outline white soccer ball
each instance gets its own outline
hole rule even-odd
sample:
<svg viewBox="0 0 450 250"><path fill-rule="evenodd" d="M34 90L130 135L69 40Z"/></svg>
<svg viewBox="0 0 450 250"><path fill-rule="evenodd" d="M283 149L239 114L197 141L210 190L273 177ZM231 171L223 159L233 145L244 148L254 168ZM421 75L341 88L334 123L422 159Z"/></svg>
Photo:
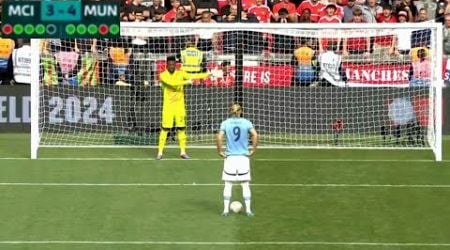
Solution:
<svg viewBox="0 0 450 250"><path fill-rule="evenodd" d="M237 201L232 201L234 202L231 202L230 206L230 210L235 213L239 213L241 210L243 206L241 202Z"/></svg>

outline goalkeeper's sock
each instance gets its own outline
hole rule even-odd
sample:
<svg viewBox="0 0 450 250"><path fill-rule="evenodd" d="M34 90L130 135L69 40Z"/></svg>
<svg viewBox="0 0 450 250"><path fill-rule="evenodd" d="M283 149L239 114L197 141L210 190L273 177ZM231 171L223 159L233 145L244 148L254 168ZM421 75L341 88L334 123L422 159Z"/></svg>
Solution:
<svg viewBox="0 0 450 250"><path fill-rule="evenodd" d="M224 204L224 210L223 212L224 214L229 213L229 209L230 201L232 194L232 183L230 182L225 182L224 191L223 190Z"/></svg>
<svg viewBox="0 0 450 250"><path fill-rule="evenodd" d="M180 153L181 155L186 154L186 140L187 142L186 130L184 129L179 129L177 133L179 144L180 149Z"/></svg>
<svg viewBox="0 0 450 250"><path fill-rule="evenodd" d="M159 138L158 151L158 155L162 155L163 153L163 152L167 138L168 132L168 130L164 129L163 128L160 132Z"/></svg>
<svg viewBox="0 0 450 250"><path fill-rule="evenodd" d="M250 189L249 182L244 182L242 183L241 184L243 193L244 203L245 201L246 211L247 213L251 213L251 193Z"/></svg>

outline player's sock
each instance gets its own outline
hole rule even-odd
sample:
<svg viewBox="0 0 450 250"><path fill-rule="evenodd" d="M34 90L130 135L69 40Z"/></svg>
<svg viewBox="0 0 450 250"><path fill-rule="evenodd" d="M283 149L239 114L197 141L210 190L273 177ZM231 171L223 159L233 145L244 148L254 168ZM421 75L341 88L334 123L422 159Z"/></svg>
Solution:
<svg viewBox="0 0 450 250"><path fill-rule="evenodd" d="M186 144L187 138L185 129L179 129L177 133L179 144L180 150L180 154L186 154Z"/></svg>
<svg viewBox="0 0 450 250"><path fill-rule="evenodd" d="M158 155L162 155L163 153L164 147L167 139L168 131L167 129L162 129L160 132L159 138L158 151Z"/></svg>
<svg viewBox="0 0 450 250"><path fill-rule="evenodd" d="M243 193L244 203L245 201L246 211L247 213L251 213L251 193L250 189L249 182L242 182L241 184Z"/></svg>
<svg viewBox="0 0 450 250"><path fill-rule="evenodd" d="M230 200L232 195L232 183L230 182L225 182L224 191L223 190L224 204L224 209L223 213L228 213L229 211Z"/></svg>

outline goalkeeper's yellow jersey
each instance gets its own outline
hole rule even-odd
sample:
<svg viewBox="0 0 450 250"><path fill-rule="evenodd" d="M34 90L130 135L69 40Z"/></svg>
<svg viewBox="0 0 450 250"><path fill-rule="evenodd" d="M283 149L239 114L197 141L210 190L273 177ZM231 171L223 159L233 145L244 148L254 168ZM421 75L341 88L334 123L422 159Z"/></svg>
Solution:
<svg viewBox="0 0 450 250"><path fill-rule="evenodd" d="M176 70L171 74L167 69L160 74L160 78L163 95L163 108L178 109L184 109L184 85L189 84L191 79L205 78L208 77L208 73L202 73L190 74L182 70Z"/></svg>
<svg viewBox="0 0 450 250"><path fill-rule="evenodd" d="M176 70L171 74L167 69L160 74L161 87L163 92L163 108L184 108L184 85L188 84L190 79L189 74L184 71L180 70Z"/></svg>

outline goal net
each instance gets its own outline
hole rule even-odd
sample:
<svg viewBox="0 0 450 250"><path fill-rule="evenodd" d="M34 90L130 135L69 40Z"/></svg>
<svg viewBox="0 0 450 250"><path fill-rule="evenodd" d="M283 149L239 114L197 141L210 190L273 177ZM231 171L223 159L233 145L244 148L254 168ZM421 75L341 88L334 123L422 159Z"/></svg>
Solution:
<svg viewBox="0 0 450 250"><path fill-rule="evenodd" d="M194 81L185 88L188 143L189 147L213 147L215 135L222 120L228 117L228 108L232 102L243 103L244 116L251 120L260 134L262 147L298 148L353 148L432 149L439 161L441 154L441 50L442 36L439 24L418 23L393 26L377 25L328 24L324 26L303 24L260 24L240 23L214 25L185 23L121 23L121 39L98 40L90 39L33 41L34 51L39 61L34 63L34 70L39 73L32 87L34 114L32 121L32 156L36 157L38 147L155 147L161 125L162 93L158 75L165 70L165 57L173 55L179 59L178 67L188 64L180 53L189 46L202 50L203 58L197 70L210 73L210 77ZM176 137L169 134L168 145L177 145Z"/></svg>

